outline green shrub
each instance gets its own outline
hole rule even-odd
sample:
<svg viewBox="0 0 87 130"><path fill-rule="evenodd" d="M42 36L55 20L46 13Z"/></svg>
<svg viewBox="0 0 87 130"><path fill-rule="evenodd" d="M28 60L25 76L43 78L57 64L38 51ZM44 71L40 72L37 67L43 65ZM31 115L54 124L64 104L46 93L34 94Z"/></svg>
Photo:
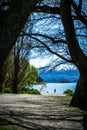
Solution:
<svg viewBox="0 0 87 130"><path fill-rule="evenodd" d="M40 92L36 89L31 89L30 92L30 94L40 94Z"/></svg>
<svg viewBox="0 0 87 130"><path fill-rule="evenodd" d="M5 93L12 93L11 87L6 87L4 90Z"/></svg>
<svg viewBox="0 0 87 130"><path fill-rule="evenodd" d="M68 89L63 92L63 93L67 95L68 96L73 96L73 94L74 94L72 90Z"/></svg>
<svg viewBox="0 0 87 130"><path fill-rule="evenodd" d="M10 125L5 125L7 126L3 125L1 127L0 125L0 130L18 130L17 127Z"/></svg>
<svg viewBox="0 0 87 130"><path fill-rule="evenodd" d="M22 94L40 94L40 92L36 89L31 89L23 87L21 91Z"/></svg>

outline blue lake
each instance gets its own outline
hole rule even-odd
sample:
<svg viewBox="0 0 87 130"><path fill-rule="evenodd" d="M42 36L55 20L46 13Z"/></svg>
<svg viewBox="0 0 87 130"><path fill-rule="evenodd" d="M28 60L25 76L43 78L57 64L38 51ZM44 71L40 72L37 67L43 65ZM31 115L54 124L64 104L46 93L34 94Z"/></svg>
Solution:
<svg viewBox="0 0 87 130"><path fill-rule="evenodd" d="M58 94L63 94L64 91L68 89L70 89L74 92L76 87L76 83L48 83L44 85L34 85L33 88L38 90L46 94L46 93L55 94L53 93Z"/></svg>

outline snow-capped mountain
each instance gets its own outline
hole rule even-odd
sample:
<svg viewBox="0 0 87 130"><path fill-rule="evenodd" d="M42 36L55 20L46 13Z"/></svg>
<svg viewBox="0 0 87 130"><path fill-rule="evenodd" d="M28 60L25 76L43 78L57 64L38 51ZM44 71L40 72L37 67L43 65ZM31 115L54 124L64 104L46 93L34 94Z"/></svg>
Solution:
<svg viewBox="0 0 87 130"><path fill-rule="evenodd" d="M79 77L79 73L76 67L71 65L67 66L69 65L60 65L60 66L53 70L50 66L48 66L42 67L38 69L38 74L44 81L49 82L57 82L55 83L60 82L77 82L77 81Z"/></svg>
<svg viewBox="0 0 87 130"><path fill-rule="evenodd" d="M56 69L57 70L76 70L77 69L74 65L68 64L63 64L59 65Z"/></svg>

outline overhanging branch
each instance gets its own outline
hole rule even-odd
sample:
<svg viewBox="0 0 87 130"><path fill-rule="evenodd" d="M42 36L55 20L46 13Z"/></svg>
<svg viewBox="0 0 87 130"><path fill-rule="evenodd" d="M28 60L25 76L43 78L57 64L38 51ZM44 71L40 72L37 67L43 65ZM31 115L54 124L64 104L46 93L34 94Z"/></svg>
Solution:
<svg viewBox="0 0 87 130"><path fill-rule="evenodd" d="M77 18L86 26L87 26L87 18L86 20L87 16L83 16L81 13L81 12L79 8L75 3L73 0L72 1L71 5L72 5L74 9L76 14L77 14ZM86 18L85 19L85 17L86 17Z"/></svg>
<svg viewBox="0 0 87 130"><path fill-rule="evenodd" d="M43 6L36 6L33 11L36 12L48 13L52 14L56 14L61 15L60 12L60 7L52 7L45 5ZM86 27L87 25L87 19L86 21L87 16L83 16L81 13L81 7L82 1L80 0L79 7L77 6L73 0L72 0L71 4L73 7L77 16L73 16L73 15L71 16L75 18L73 19L77 19L78 20L79 19ZM86 17L86 18L85 19L85 17Z"/></svg>
<svg viewBox="0 0 87 130"><path fill-rule="evenodd" d="M73 63L73 61L68 59L67 59L56 52L54 51L42 41L37 38L36 38L32 36L29 36L33 39L34 39L40 43L50 52L55 55L59 57L65 61L70 62L68 63Z"/></svg>
<svg viewBox="0 0 87 130"><path fill-rule="evenodd" d="M37 6L34 8L34 12L40 12L47 13L56 14L60 14L60 8L58 7L52 7L44 5L45 6Z"/></svg>
<svg viewBox="0 0 87 130"><path fill-rule="evenodd" d="M53 44L58 43L68 44L67 43L65 40L61 39L56 39L52 37L42 34L40 34L34 33L36 34L32 33L31 34L29 33L30 34L23 32L24 33L19 36L38 36L49 39L49 41L50 39Z"/></svg>

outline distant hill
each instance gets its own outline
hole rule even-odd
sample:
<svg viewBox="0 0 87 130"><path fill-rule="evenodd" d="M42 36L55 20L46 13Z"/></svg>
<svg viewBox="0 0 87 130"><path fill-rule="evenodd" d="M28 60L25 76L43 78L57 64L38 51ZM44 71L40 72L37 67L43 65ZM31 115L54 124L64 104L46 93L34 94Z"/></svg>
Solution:
<svg viewBox="0 0 87 130"><path fill-rule="evenodd" d="M38 75L45 81L49 83L54 83L54 82L56 83L63 82L61 83L65 82L67 83L70 82L68 83L73 82L77 82L77 81L79 77L79 73L77 69L65 69L67 68L63 69L65 68L62 69L50 70L48 66L44 67L42 67L38 69Z"/></svg>

